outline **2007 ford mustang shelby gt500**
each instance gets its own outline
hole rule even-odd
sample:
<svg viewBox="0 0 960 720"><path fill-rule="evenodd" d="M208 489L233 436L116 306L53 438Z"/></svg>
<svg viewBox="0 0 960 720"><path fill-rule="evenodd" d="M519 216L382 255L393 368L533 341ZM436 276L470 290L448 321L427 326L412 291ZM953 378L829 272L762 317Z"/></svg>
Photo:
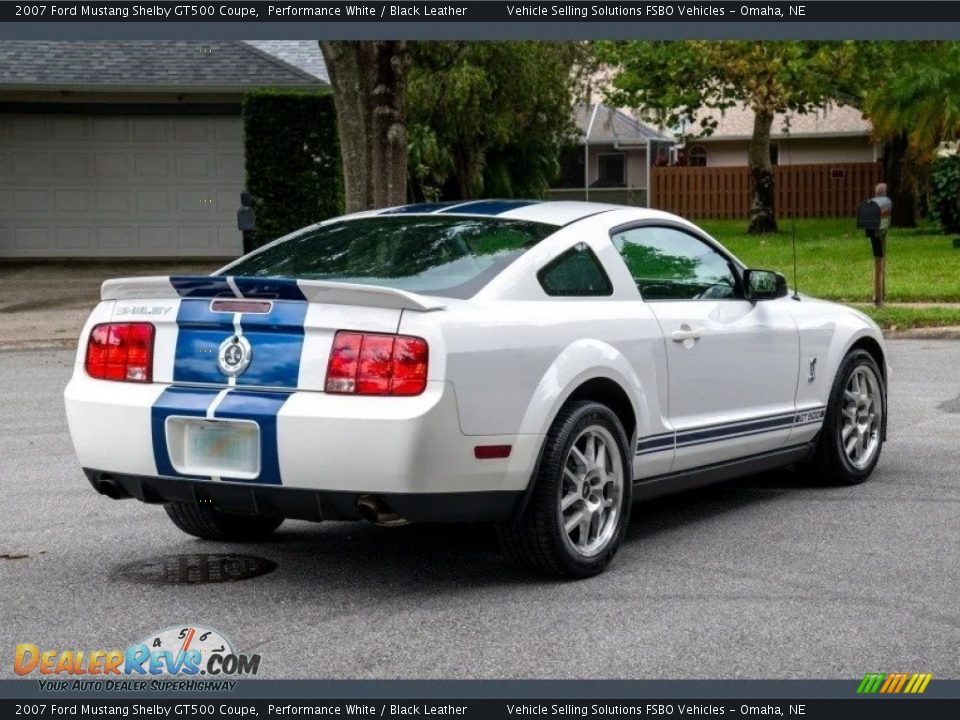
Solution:
<svg viewBox="0 0 960 720"><path fill-rule="evenodd" d="M478 201L401 207L332 219L277 240L210 275L109 280L85 328L65 397L70 430L80 462L94 487L106 496L162 503L176 526L197 537L221 540L254 540L270 534L285 518L495 522L506 553L523 564L554 574L585 576L604 569L624 537L633 500L787 464L805 463L811 476L852 484L866 479L877 462L885 435L887 371L882 337L875 323L851 308L788 294L783 276L746 267L693 224L663 212L601 204L562 202Z"/></svg>

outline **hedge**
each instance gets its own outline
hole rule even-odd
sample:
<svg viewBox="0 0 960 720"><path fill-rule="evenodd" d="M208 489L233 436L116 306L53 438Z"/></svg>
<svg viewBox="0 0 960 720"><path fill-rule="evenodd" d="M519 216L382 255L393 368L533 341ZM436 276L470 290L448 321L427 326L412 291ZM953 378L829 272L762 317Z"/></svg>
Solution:
<svg viewBox="0 0 960 720"><path fill-rule="evenodd" d="M256 214L256 229L253 235L253 246L257 247L294 230L343 213L343 189L341 165L333 97L329 92L317 92L266 89L250 92L243 101L247 189L253 197Z"/></svg>

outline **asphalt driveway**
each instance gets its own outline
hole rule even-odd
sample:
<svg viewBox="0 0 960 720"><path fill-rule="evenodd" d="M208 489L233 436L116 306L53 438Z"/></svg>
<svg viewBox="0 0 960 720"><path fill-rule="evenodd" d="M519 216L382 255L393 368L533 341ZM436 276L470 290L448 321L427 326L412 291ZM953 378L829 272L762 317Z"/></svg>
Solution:
<svg viewBox="0 0 960 720"><path fill-rule="evenodd" d="M0 664L0 676L10 677L13 645L27 641L58 649L121 648L158 629L196 622L221 630L239 652L262 654L261 677L388 678L858 678L866 672L927 671L938 677L960 677L960 342L896 341L892 343L891 438L873 479L858 487L835 489L787 470L636 507L627 541L608 573L588 581L558 582L528 577L503 561L485 528L417 526L389 530L362 524L287 522L272 543L234 547L191 539L177 532L160 508L97 497L81 476L66 433L61 394L71 369L72 352L61 349L0 351L0 496L3 500L0 540L0 648L9 661ZM177 554L238 551L273 561L277 569L253 579L223 584L142 585L122 575L119 568Z"/></svg>

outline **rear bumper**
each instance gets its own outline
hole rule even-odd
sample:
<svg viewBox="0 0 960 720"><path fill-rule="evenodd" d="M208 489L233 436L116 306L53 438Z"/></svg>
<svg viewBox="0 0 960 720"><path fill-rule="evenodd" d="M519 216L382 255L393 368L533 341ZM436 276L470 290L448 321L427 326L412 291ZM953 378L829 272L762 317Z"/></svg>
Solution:
<svg viewBox="0 0 960 720"><path fill-rule="evenodd" d="M329 491L254 485L250 484L119 474L85 468L84 472L92 486L100 493L114 499L134 498L146 503L183 502L211 506L225 512L315 521L328 520L357 520L361 518L358 508L358 499L366 493ZM488 491L449 493L379 493L375 496L403 519L416 522L502 521L510 518L525 493L518 491Z"/></svg>
<svg viewBox="0 0 960 720"><path fill-rule="evenodd" d="M543 437L527 435L467 436L460 431L456 394L451 383L433 382L421 396L405 398L336 396L315 392L266 392L237 388L213 406L219 389L109 382L87 378L80 368L65 390L66 413L73 443L81 466L117 477L160 478L211 484L240 480L224 474L217 479L178 471L172 464L165 419L171 416L211 417L209 407L216 407L215 419L251 420L260 426L263 462L260 476L232 483L256 489L267 487L356 497L361 494L408 495L435 495L515 492L527 489ZM511 445L509 458L476 459L474 449L478 445Z"/></svg>

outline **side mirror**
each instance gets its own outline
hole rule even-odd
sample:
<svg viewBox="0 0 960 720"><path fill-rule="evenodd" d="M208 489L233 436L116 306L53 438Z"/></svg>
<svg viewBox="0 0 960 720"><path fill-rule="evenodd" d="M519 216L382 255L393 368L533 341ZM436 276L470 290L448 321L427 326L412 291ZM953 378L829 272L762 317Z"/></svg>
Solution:
<svg viewBox="0 0 960 720"><path fill-rule="evenodd" d="M773 271L752 269L744 271L743 280L746 299L753 302L785 297L788 293L786 278L781 274Z"/></svg>

